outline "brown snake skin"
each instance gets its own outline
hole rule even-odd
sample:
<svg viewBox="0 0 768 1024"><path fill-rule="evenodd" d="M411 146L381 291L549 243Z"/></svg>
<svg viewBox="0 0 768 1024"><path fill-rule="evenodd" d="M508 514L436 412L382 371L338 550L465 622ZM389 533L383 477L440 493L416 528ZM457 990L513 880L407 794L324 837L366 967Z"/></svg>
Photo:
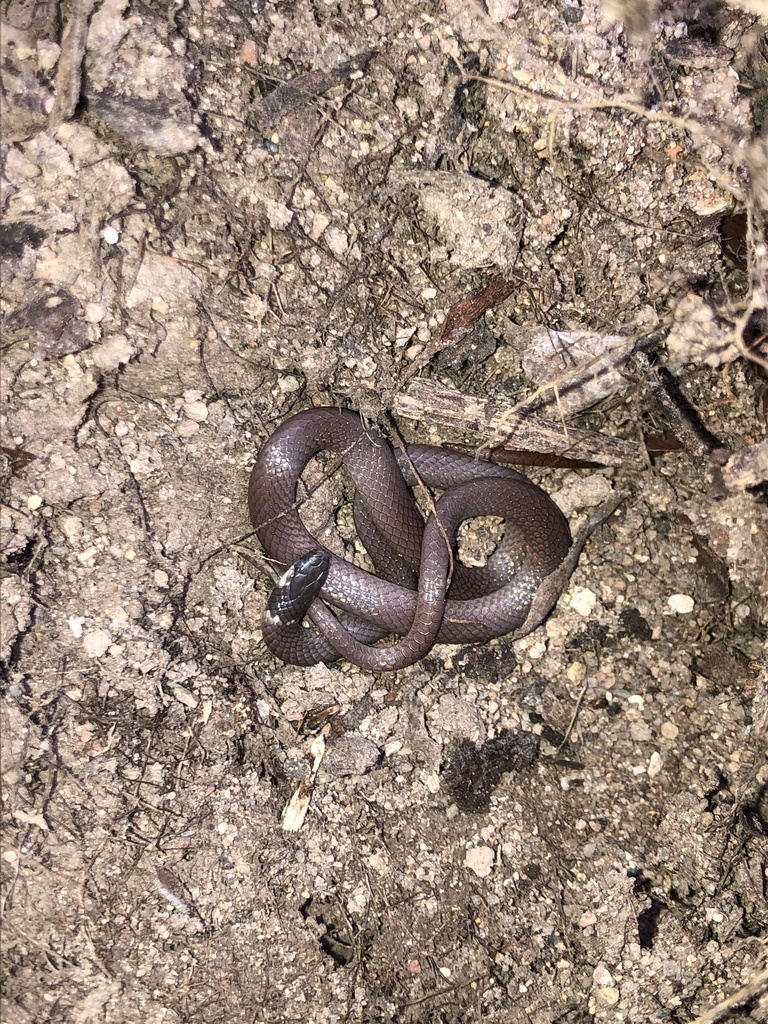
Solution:
<svg viewBox="0 0 768 1024"><path fill-rule="evenodd" d="M516 471L441 448L413 444L397 454L375 428L366 428L357 414L328 408L317 408L292 416L273 433L260 452L249 482L250 517L265 553L286 569L309 552L323 548L302 524L297 507L299 478L310 459L324 449L338 454L357 488L356 523L377 569L377 576L326 551L331 565L319 598L313 601L308 613L316 628L307 628L268 609L262 621L264 641L277 658L292 664L309 665L342 657L364 669L375 671L400 669L418 661L436 642L457 644L483 641L517 630L525 622L527 631L539 623L525 621L532 599L542 581L562 563L570 548L570 532L561 511L543 491ZM502 516L507 522L504 540L483 570L454 565L452 550L456 530L463 520L482 515ZM443 491L425 525L408 485L418 481ZM372 646L380 637L394 633L401 638L388 646ZM347 613L341 621L327 605ZM418 584L415 590L406 582L411 573Z"/></svg>

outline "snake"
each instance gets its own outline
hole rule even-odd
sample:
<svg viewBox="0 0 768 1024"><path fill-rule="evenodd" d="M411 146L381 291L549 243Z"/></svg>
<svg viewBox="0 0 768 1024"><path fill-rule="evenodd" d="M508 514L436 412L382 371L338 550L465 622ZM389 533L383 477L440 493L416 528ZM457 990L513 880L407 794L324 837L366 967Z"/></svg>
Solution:
<svg viewBox="0 0 768 1024"><path fill-rule="evenodd" d="M369 672L397 671L418 662L436 643L457 644L479 643L540 624L554 602L548 602L540 614L530 609L542 582L562 564L572 544L567 520L552 499L531 480L511 468L477 460L470 455L431 445L409 444L394 449L380 431L349 410L319 407L293 415L279 426L261 448L250 476L248 497L251 522L264 552L283 572L269 598L261 622L262 639L272 654L287 664L306 666L343 659ZM311 459L324 450L337 455L356 489L353 510L356 529L373 565L373 572L335 555L306 529L301 517L300 478ZM464 566L455 554L456 533L462 521L481 516L501 517L505 523L504 538L482 567ZM425 521L412 490L426 487L440 491ZM379 641L393 634L397 639L383 645Z"/></svg>

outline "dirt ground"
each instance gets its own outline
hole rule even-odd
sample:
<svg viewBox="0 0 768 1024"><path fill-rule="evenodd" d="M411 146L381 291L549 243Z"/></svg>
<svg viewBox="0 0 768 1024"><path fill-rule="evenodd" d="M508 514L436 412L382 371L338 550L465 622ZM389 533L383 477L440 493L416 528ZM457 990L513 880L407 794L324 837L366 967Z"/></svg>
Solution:
<svg viewBox="0 0 768 1024"><path fill-rule="evenodd" d="M766 20L719 2L627 6L617 23L593 0L445 0L441 3L385 1L105 0L100 4L14 0L3 5L3 429L2 968L3 1024L241 1022L615 1022L768 1021L765 938L768 921L767 615L768 527L764 490L729 487L717 449L745 450L765 435L765 382L758 341L764 328L768 70ZM391 420L397 398L416 377L512 404L536 388L521 367L529 326L663 340L675 387L716 443L662 454L647 464L533 472L577 526L607 494L627 495L618 513L592 537L557 609L525 639L434 651L396 675L368 674L342 662L303 670L276 663L259 639L267 587L246 511L247 476L260 445L285 417L314 404L343 405L412 440L457 439L431 417ZM671 429L646 371L629 361L611 393L568 424L634 442ZM510 293L458 341L440 343L448 311L499 276ZM321 735L325 747L302 828L282 826L286 804L311 773ZM335 477L313 512L318 528L337 519L349 549L348 512Z"/></svg>

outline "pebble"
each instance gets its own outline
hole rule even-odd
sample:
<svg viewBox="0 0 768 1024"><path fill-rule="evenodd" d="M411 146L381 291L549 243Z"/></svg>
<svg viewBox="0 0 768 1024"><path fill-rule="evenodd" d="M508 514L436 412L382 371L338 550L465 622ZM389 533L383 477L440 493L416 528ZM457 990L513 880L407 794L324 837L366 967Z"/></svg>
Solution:
<svg viewBox="0 0 768 1024"><path fill-rule="evenodd" d="M593 970L593 979L598 986L608 986L613 984L613 977L606 967L602 964L600 964Z"/></svg>
<svg viewBox="0 0 768 1024"><path fill-rule="evenodd" d="M487 877L491 873L495 857L494 850L485 844L484 846L474 847L467 851L465 859L465 866L475 873L479 878Z"/></svg>
<svg viewBox="0 0 768 1024"><path fill-rule="evenodd" d="M92 658L99 658L103 656L112 644L112 640L108 633L101 629L96 629L85 634L83 638L85 651L88 656Z"/></svg>
<svg viewBox="0 0 768 1024"><path fill-rule="evenodd" d="M207 420L209 413L208 407L204 401L199 400L187 402L183 405L183 412L186 417L196 423L202 423Z"/></svg>
<svg viewBox="0 0 768 1024"><path fill-rule="evenodd" d="M579 614L585 617L589 617L592 613L597 602L597 595L592 591L587 588L578 588L573 594L570 600L570 607Z"/></svg>

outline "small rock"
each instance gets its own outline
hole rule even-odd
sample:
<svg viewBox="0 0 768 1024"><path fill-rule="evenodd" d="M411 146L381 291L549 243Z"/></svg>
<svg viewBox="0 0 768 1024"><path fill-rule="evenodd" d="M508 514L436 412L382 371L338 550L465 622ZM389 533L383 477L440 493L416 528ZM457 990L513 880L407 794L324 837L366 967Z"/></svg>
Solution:
<svg viewBox="0 0 768 1024"><path fill-rule="evenodd" d="M585 617L589 617L593 612L597 599L597 595L592 591L586 588L578 588L574 593L570 601L570 607L579 614Z"/></svg>
<svg viewBox="0 0 768 1024"><path fill-rule="evenodd" d="M345 255L349 247L349 242L347 233L338 227L329 227L325 234L328 245L331 251L335 256L340 257Z"/></svg>
<svg viewBox="0 0 768 1024"><path fill-rule="evenodd" d="M190 402L186 402L183 407L183 412L186 417L194 422L199 423L205 422L208 417L208 408L205 402L201 401L194 401Z"/></svg>
<svg viewBox="0 0 768 1024"><path fill-rule="evenodd" d="M609 986L613 984L613 977L606 967L602 964L598 964L593 971L593 979L598 986Z"/></svg>
<svg viewBox="0 0 768 1024"><path fill-rule="evenodd" d="M134 350L127 338L123 335L115 335L105 340L102 344L92 347L91 354L94 364L102 369L109 370L117 369L122 364L128 363L134 354Z"/></svg>
<svg viewBox="0 0 768 1024"><path fill-rule="evenodd" d="M85 650L89 657L94 658L100 658L105 654L112 643L112 639L107 632L101 629L96 629L85 634L83 640Z"/></svg>
<svg viewBox="0 0 768 1024"><path fill-rule="evenodd" d="M465 859L465 866L475 873L479 877L483 878L489 876L492 870L495 857L494 850L490 847L485 845L478 847L474 847L467 851Z"/></svg>

